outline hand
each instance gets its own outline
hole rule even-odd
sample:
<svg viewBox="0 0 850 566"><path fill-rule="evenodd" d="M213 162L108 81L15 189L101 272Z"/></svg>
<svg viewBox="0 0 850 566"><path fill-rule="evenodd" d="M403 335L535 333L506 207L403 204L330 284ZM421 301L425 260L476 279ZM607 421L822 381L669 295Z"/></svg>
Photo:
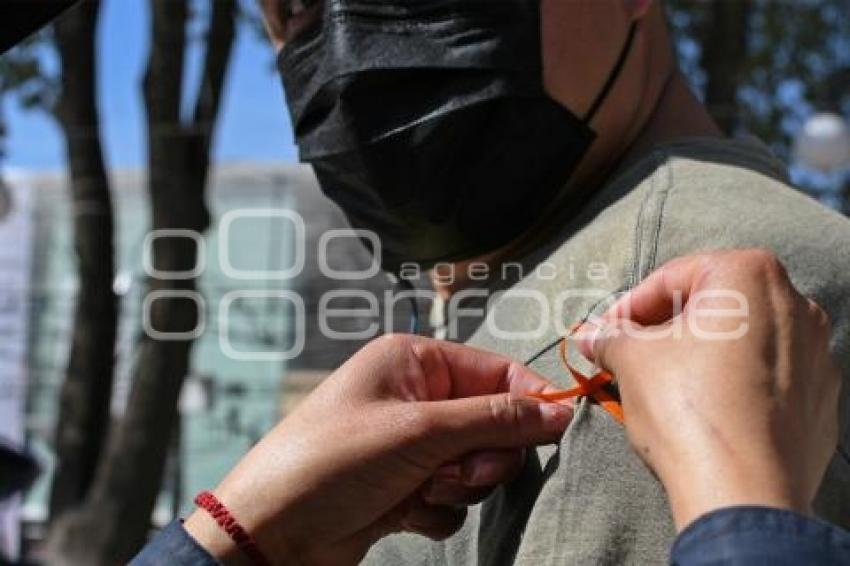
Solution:
<svg viewBox="0 0 850 566"><path fill-rule="evenodd" d="M272 561L290 564L355 564L363 557L371 544L388 533L407 530L437 539L449 536L463 524L467 505L480 501L497 485L512 478L521 469L525 447L558 441L572 416L572 407L528 401L526 393L548 391L550 384L526 368L503 357L456 344L410 336L394 336L377 339L351 358L255 447L214 491ZM197 510L186 522L187 531L221 561L239 561L238 551L204 511Z"/></svg>
<svg viewBox="0 0 850 566"><path fill-rule="evenodd" d="M584 354L612 372L619 382L629 439L639 455L660 478L668 492L676 524L681 528L704 513L721 507L744 504L772 506L807 512L837 443L840 374L828 351L830 325L824 310L795 291L780 263L766 251L749 250L705 254L678 259L666 264L620 300L606 314L582 330L579 344ZM744 316L734 314L742 299L749 312ZM679 315L673 311L678 293L684 306Z"/></svg>

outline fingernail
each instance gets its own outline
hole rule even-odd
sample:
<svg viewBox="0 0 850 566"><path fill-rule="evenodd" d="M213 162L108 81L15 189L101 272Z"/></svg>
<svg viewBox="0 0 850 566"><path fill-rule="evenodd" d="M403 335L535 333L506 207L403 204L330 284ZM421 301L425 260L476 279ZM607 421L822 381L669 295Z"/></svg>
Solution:
<svg viewBox="0 0 850 566"><path fill-rule="evenodd" d="M572 415L572 409L568 406L556 403L543 402L538 405L545 429L554 432L562 432L568 424Z"/></svg>
<svg viewBox="0 0 850 566"><path fill-rule="evenodd" d="M594 359L593 351L594 343L602 329L601 325L591 320L584 322L574 335L579 350L584 357L590 360Z"/></svg>

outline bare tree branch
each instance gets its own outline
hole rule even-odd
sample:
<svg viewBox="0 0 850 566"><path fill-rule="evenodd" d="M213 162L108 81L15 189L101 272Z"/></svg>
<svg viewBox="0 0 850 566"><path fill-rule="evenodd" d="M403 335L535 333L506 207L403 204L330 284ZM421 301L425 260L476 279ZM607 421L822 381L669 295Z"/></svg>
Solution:
<svg viewBox="0 0 850 566"><path fill-rule="evenodd" d="M208 37L213 37L216 41L208 41L204 69L193 118L193 126L199 131L203 132L202 146L200 149L203 155L209 155L213 126L216 122L222 98L223 87L235 36L235 32L237 4L236 0L214 0Z"/></svg>

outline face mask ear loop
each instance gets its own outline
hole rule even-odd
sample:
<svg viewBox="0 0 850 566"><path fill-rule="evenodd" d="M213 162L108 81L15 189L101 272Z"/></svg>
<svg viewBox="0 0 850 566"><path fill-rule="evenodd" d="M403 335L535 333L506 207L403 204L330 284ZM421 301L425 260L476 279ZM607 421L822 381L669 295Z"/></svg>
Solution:
<svg viewBox="0 0 850 566"><path fill-rule="evenodd" d="M408 298L411 307L410 324L408 331L411 334L419 334L419 309L415 294L415 290L412 284L409 280L397 275L395 277L397 281L396 286L403 292L411 292Z"/></svg>
<svg viewBox="0 0 850 566"><path fill-rule="evenodd" d="M585 125L590 124L595 115L613 87L623 68L628 57L637 29L638 21L634 21L631 26L627 38L616 63L599 93L588 111L582 120Z"/></svg>

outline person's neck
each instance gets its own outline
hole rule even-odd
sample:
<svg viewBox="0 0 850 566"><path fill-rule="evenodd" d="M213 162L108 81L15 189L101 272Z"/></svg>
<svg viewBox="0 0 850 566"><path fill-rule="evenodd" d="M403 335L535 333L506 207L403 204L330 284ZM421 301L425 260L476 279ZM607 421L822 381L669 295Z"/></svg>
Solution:
<svg viewBox="0 0 850 566"><path fill-rule="evenodd" d="M648 154L654 147L687 137L724 137L723 133L711 117L705 107L694 95L680 71L677 70L670 76L663 89L651 114L625 151L618 160L618 165L630 163Z"/></svg>
<svg viewBox="0 0 850 566"><path fill-rule="evenodd" d="M696 98L679 71L674 71L663 86L653 108L647 114L635 116L636 133L626 132L618 138L632 140L619 148L609 139L607 148L600 148L599 153L592 152L587 156L588 160L578 171L572 182L576 186L602 186L613 172L645 156L659 145L690 137L723 137L722 133L700 101ZM525 250L533 243L533 235L528 234L500 249L480 257L456 263L455 277L451 284L441 283L432 276L435 289L443 298L448 299L452 294L470 286L472 282L462 275L466 267L473 262L484 262L492 267Z"/></svg>

